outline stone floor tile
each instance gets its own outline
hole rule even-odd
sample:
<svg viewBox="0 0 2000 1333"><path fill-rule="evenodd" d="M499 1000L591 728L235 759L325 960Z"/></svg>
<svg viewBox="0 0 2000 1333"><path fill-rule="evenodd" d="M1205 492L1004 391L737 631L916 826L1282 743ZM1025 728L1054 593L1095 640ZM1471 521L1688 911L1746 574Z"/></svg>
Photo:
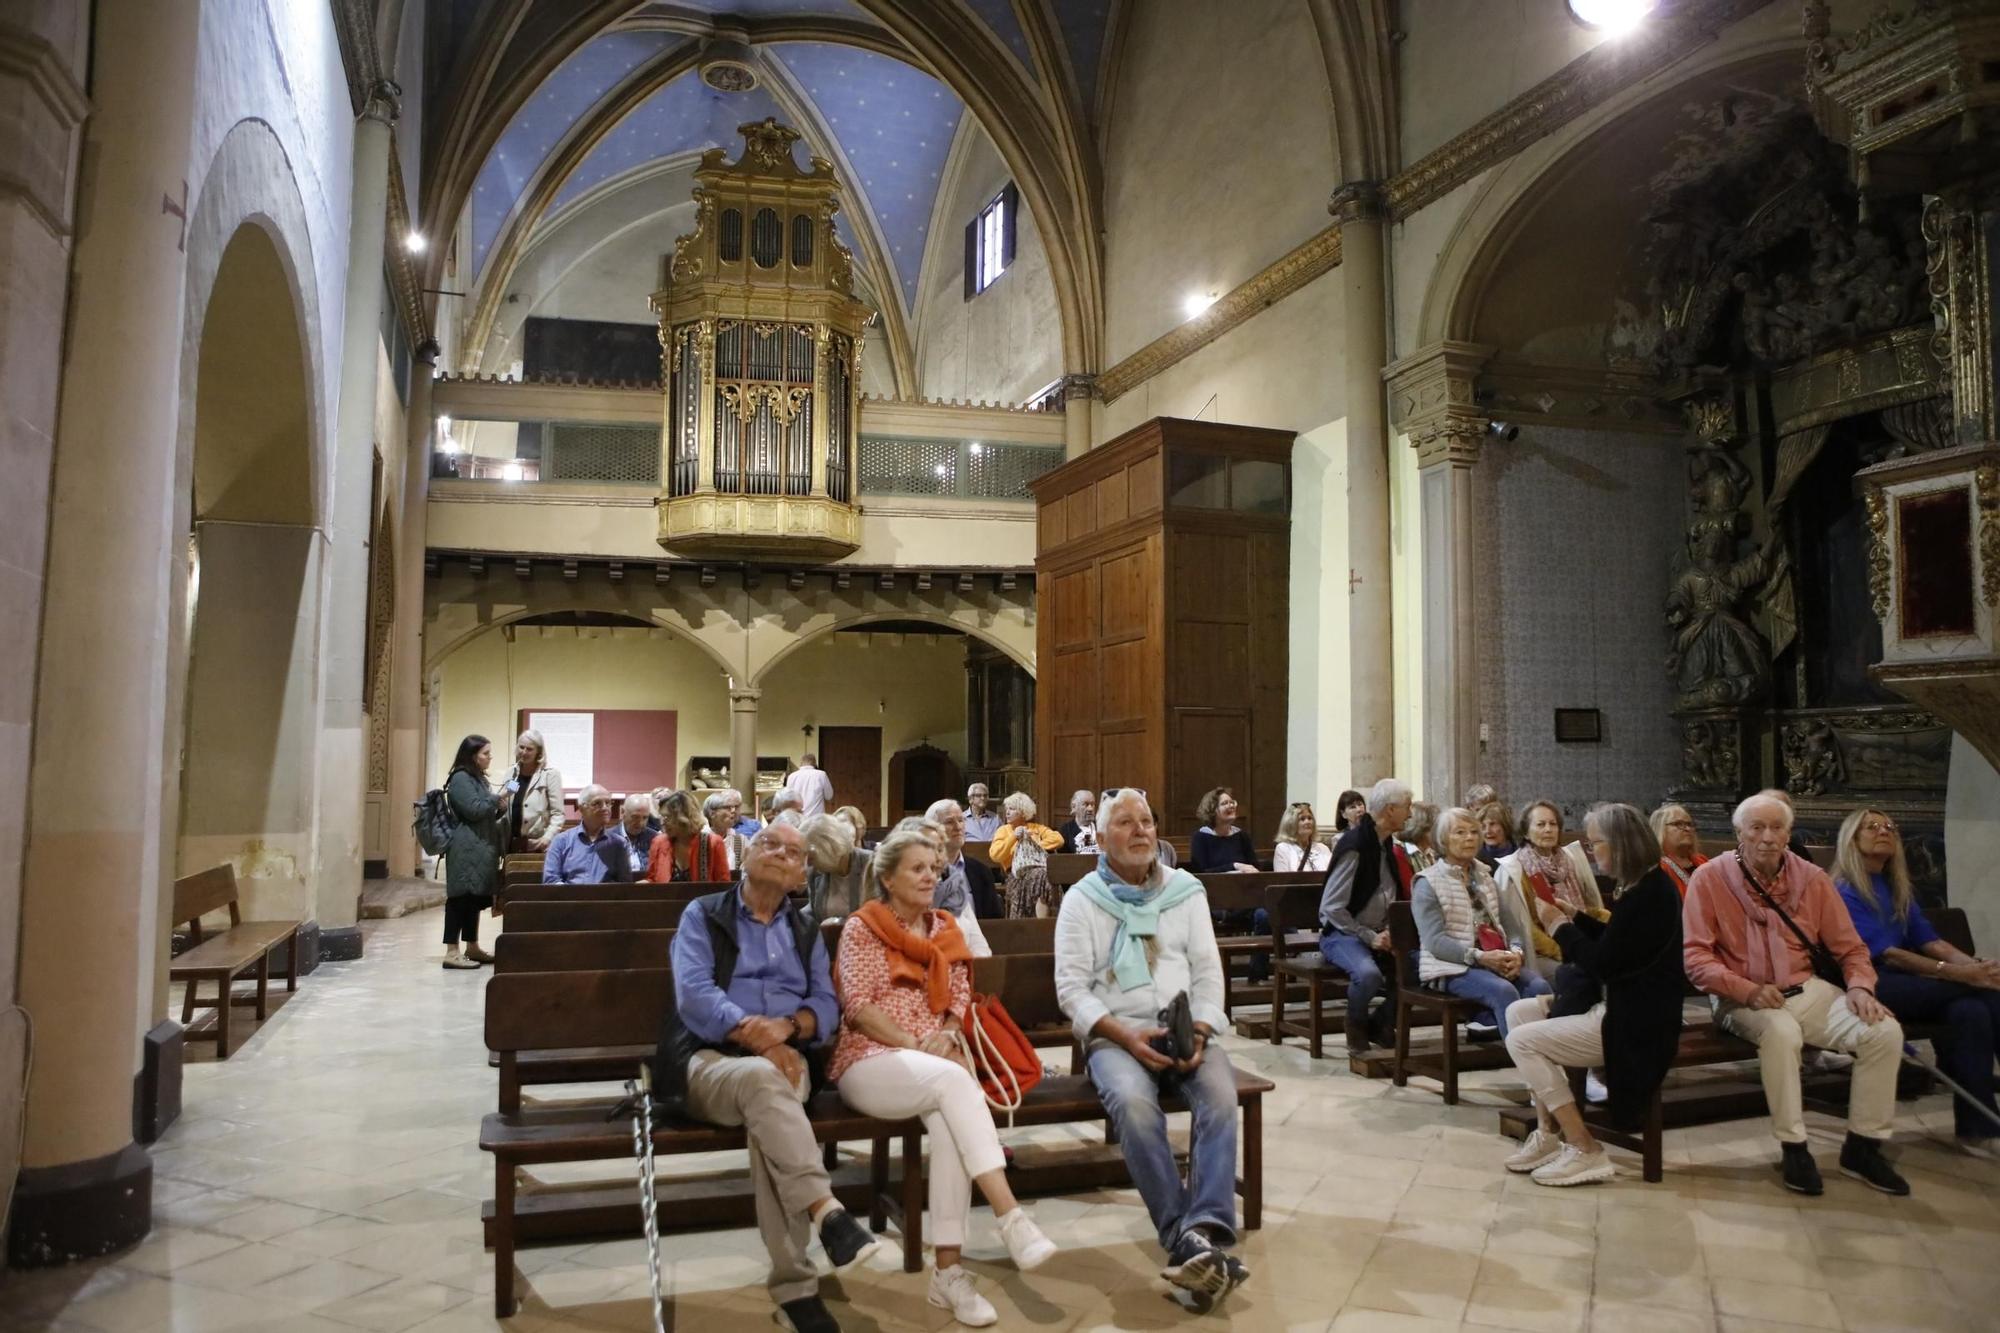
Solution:
<svg viewBox="0 0 2000 1333"><path fill-rule="evenodd" d="M1717 1311L1723 1315L1800 1324L1809 1327L1835 1329L1842 1328L1842 1321L1831 1298L1822 1287L1805 1287L1774 1281L1720 1276L1713 1281Z"/></svg>

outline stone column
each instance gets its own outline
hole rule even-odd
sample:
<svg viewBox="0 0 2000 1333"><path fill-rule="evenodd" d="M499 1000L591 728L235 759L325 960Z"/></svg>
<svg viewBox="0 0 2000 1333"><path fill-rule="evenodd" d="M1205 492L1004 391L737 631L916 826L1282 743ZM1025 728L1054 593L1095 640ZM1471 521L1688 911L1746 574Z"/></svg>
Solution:
<svg viewBox="0 0 2000 1333"><path fill-rule="evenodd" d="M1364 787L1390 774L1394 763L1394 689L1390 538L1391 516L1387 428L1381 375L1387 360L1386 302L1382 208L1379 187L1373 182L1353 182L1336 189L1328 206L1340 228L1342 259L1337 275L1343 289L1345 356L1343 366L1346 436L1349 683L1346 704L1350 714L1348 770L1356 786Z"/></svg>
<svg viewBox="0 0 2000 1333"><path fill-rule="evenodd" d="M376 85L355 127L349 240L327 550L328 577L321 659L323 674L316 907L321 958L352 959L361 955L361 936L356 921L362 879L364 798L367 742L363 704L366 661L368 594L367 545L371 538L375 416L391 135L399 110L400 89L386 81Z"/></svg>
<svg viewBox="0 0 2000 1333"><path fill-rule="evenodd" d="M409 825L410 810L425 790L423 741L425 732L424 599L427 500L435 422L432 403L437 344L429 340L416 350L407 410L404 467L398 535L390 694L391 724L391 771L388 810L389 874L415 875L421 854Z"/></svg>
<svg viewBox="0 0 2000 1333"><path fill-rule="evenodd" d="M731 716L730 783L743 795L746 809L755 817L756 789L757 721L761 689L743 688L732 685L729 692Z"/></svg>
<svg viewBox="0 0 2000 1333"><path fill-rule="evenodd" d="M151 1161L133 1137L140 1035L151 1023L163 893L170 892L171 866L162 863L163 806L171 571L184 556L185 495L176 500L175 455L180 404L187 183L198 37L198 6L107 0L96 11L93 86L98 98L86 131L92 167L81 196L55 458L41 641L22 896L19 995L35 1026L35 1061L27 1097L25 1149L9 1236L9 1259L16 1265L49 1265L101 1255L138 1241L150 1227Z"/></svg>
<svg viewBox="0 0 2000 1333"><path fill-rule="evenodd" d="M1422 786L1427 798L1442 805L1454 804L1478 774L1479 728L1472 472L1490 424L1474 403L1474 379L1493 351L1487 347L1445 341L1388 368L1389 396L1398 425L1407 432L1418 455L1423 568L1421 644L1424 715Z"/></svg>
<svg viewBox="0 0 2000 1333"><path fill-rule="evenodd" d="M1088 452L1092 444L1091 405L1099 396L1096 374L1079 372L1065 375L1061 383L1064 404L1066 458L1074 459Z"/></svg>

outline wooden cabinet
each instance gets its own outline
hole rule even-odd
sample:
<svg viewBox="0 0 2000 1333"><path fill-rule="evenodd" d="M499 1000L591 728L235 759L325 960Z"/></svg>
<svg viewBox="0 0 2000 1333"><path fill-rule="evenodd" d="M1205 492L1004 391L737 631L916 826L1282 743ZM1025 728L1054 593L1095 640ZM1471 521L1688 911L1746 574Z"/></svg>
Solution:
<svg viewBox="0 0 2000 1333"><path fill-rule="evenodd" d="M1133 785L1145 789L1166 834L1183 839L1196 827L1195 808L1204 792L1220 784L1235 790L1254 838L1262 844L1273 836L1285 799L1291 432L1159 417L1029 483L1037 504L1038 671L1037 762L1045 806L1060 811L1075 789Z"/></svg>

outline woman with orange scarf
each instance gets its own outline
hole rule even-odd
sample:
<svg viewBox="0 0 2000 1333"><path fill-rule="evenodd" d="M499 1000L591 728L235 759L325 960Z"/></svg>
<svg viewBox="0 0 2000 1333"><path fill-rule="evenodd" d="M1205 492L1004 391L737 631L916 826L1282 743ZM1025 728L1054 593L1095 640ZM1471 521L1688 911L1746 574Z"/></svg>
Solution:
<svg viewBox="0 0 2000 1333"><path fill-rule="evenodd" d="M864 1115L891 1120L922 1117L930 1143L928 1210L935 1251L927 1301L969 1326L989 1326L999 1318L960 1261L974 1183L978 1184L998 1220L1001 1237L1020 1271L1030 1271L1054 1255L1055 1248L1019 1205L1006 1181L1004 1156L983 1091L967 1065L960 1033L972 1001L969 947L952 914L931 907L938 871L936 846L923 831L899 829L877 846L869 872L875 895L850 916L842 931L835 976L844 1019L828 1072L846 1103Z"/></svg>

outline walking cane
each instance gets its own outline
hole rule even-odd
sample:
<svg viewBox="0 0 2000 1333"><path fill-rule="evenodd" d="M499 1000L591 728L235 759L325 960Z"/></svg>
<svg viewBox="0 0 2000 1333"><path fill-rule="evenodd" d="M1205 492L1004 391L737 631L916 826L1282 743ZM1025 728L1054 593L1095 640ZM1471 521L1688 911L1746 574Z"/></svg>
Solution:
<svg viewBox="0 0 2000 1333"><path fill-rule="evenodd" d="M641 1064L637 1079L626 1081L626 1091L633 1105L633 1139L638 1168L639 1193L651 1288L653 1327L656 1333L666 1333L660 1263L655 1165L652 1147L653 1122L650 1071L646 1064Z"/></svg>
<svg viewBox="0 0 2000 1333"><path fill-rule="evenodd" d="M1902 1057L1904 1061L1926 1072L1947 1086L1959 1099L1996 1125L2000 1127L2000 1116L1981 1102L1966 1089L1935 1066L1918 1055L1911 1044L1905 1043L1902 1048Z"/></svg>

